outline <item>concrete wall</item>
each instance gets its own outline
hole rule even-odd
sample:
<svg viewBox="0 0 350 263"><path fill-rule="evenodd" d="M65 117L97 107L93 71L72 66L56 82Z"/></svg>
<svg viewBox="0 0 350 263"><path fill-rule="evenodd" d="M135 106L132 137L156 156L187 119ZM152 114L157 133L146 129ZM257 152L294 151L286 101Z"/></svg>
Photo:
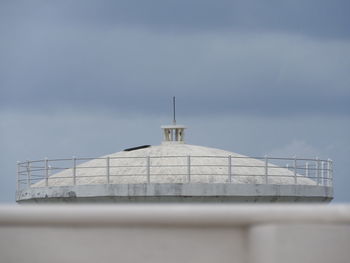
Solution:
<svg viewBox="0 0 350 263"><path fill-rule="evenodd" d="M325 186L305 185L240 184L228 184L224 183L206 184L202 184L198 183L194 184L152 184L114 184L65 186L57 187L44 187L28 188L17 193L17 202L104 202L158 202L252 202L330 202L333 198L333 188Z"/></svg>
<svg viewBox="0 0 350 263"><path fill-rule="evenodd" d="M343 263L350 261L350 205L337 206L315 205L217 205L146 205L103 205L95 206L87 205L63 206L59 205L45 206L15 206L0 207L0 252L1 262L51 263L66 262L100 262L150 262L154 263L173 262L194 262L279 263L299 262L316 263L324 262Z"/></svg>

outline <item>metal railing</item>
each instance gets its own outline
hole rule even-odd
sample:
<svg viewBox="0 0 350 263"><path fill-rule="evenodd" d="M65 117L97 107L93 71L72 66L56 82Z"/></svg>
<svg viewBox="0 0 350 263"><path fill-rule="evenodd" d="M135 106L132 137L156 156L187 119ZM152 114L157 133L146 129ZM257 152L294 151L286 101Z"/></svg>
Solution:
<svg viewBox="0 0 350 263"><path fill-rule="evenodd" d="M48 159L21 162L17 162L17 190L22 190L31 187L38 187L91 184L88 180L95 179L98 184L109 184L122 183L119 178L137 177L139 183L146 183L163 182L158 178L179 178L181 183L193 183L204 182L199 177L206 177L209 183L219 182L224 183L242 183L238 178L245 178L246 183L271 184L276 184L276 180L284 179L284 184L311 184L323 186L333 186L333 160L311 159L266 157L224 156L192 156L155 156L133 157L114 157L90 158Z"/></svg>

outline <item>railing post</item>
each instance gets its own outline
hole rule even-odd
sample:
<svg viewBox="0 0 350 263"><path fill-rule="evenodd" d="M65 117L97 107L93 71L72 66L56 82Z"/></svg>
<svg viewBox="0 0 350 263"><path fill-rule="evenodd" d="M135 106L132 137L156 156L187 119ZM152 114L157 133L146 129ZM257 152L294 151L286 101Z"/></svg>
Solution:
<svg viewBox="0 0 350 263"><path fill-rule="evenodd" d="M191 181L191 158L189 154L187 157L187 182L190 183Z"/></svg>
<svg viewBox="0 0 350 263"><path fill-rule="evenodd" d="M31 163L28 159L26 163L27 177L27 186L30 187L31 185Z"/></svg>
<svg viewBox="0 0 350 263"><path fill-rule="evenodd" d="M228 157L228 171L229 181L231 184L232 180L232 157L230 154Z"/></svg>
<svg viewBox="0 0 350 263"><path fill-rule="evenodd" d="M16 188L17 192L19 191L20 187L20 163L21 162L17 161L17 165L16 176Z"/></svg>
<svg viewBox="0 0 350 263"><path fill-rule="evenodd" d="M324 175L325 175L324 171L325 165L324 161L321 161L321 184L324 185L325 185L325 179Z"/></svg>
<svg viewBox="0 0 350 263"><path fill-rule="evenodd" d="M110 184L110 157L108 157L110 156L106 157L106 172L107 180L107 184Z"/></svg>
<svg viewBox="0 0 350 263"><path fill-rule="evenodd" d="M146 166L147 174L147 183L150 184L150 156L147 156L146 159L146 165L147 167Z"/></svg>
<svg viewBox="0 0 350 263"><path fill-rule="evenodd" d="M333 166L333 162L334 161L330 160L330 172L331 182L331 186L333 186L333 168L334 170Z"/></svg>
<svg viewBox="0 0 350 263"><path fill-rule="evenodd" d="M265 157L265 184L268 184L268 158L266 154Z"/></svg>
<svg viewBox="0 0 350 263"><path fill-rule="evenodd" d="M294 184L297 184L297 159L295 155L294 160Z"/></svg>
<svg viewBox="0 0 350 263"><path fill-rule="evenodd" d="M48 158L45 158L45 186L48 186L48 176L49 178L48 173Z"/></svg>
<svg viewBox="0 0 350 263"><path fill-rule="evenodd" d="M319 159L320 158L316 157L316 169L317 181L317 185L321 184L320 183L320 179L319 166Z"/></svg>
<svg viewBox="0 0 350 263"><path fill-rule="evenodd" d="M309 177L309 164L310 163L306 162L305 167L306 173L306 177Z"/></svg>
<svg viewBox="0 0 350 263"><path fill-rule="evenodd" d="M327 162L327 186L330 186L330 182L331 178L330 173L330 159L328 159Z"/></svg>
<svg viewBox="0 0 350 263"><path fill-rule="evenodd" d="M73 170L72 168L73 176L73 185L76 185L76 157L74 157L72 158L73 164Z"/></svg>

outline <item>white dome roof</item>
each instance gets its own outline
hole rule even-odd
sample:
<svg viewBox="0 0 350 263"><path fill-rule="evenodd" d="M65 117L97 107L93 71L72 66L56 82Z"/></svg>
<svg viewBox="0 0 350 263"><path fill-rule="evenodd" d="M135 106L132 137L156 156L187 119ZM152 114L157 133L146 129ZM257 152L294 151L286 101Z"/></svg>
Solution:
<svg viewBox="0 0 350 263"><path fill-rule="evenodd" d="M150 156L150 179L151 183L188 183L188 156L190 156L191 167L190 172L191 183L229 183L229 175L228 164L229 156L231 156L232 172L231 183L240 184L261 184L265 183L265 162L260 160L224 150L180 143L164 143L161 145L129 151L123 151L108 155L82 163L76 167L76 185L107 184L106 169L106 157L110 157L110 184L132 184L147 183L147 157ZM279 167L273 164L269 163L268 180L268 184L294 184L294 172L286 168ZM68 169L50 176L48 182L48 186L57 186L72 185L72 169ZM315 181L298 175L297 184L312 185L316 185ZM32 187L45 187L45 180L35 183Z"/></svg>

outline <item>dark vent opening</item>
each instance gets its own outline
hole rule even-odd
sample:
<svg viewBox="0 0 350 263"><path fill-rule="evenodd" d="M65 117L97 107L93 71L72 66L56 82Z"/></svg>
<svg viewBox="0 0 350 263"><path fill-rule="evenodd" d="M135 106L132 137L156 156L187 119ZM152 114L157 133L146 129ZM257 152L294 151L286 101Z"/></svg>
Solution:
<svg viewBox="0 0 350 263"><path fill-rule="evenodd" d="M124 149L124 151L132 151L141 149L151 147L151 145L141 145L143 146L139 146L130 148Z"/></svg>

